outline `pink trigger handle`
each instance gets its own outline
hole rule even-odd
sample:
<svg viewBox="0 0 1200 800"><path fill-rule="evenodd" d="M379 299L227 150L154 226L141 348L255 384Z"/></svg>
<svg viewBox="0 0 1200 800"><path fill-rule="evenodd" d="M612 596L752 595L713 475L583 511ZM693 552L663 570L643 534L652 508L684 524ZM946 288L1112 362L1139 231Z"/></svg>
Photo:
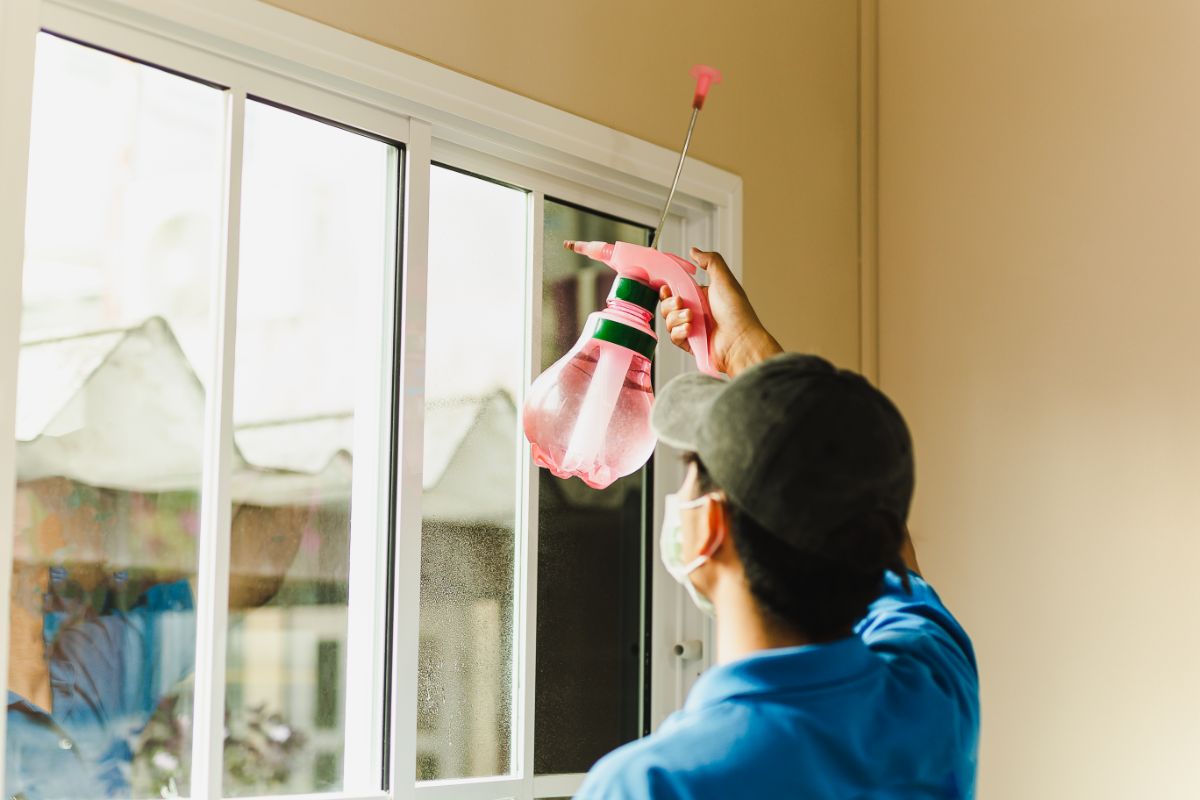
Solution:
<svg viewBox="0 0 1200 800"><path fill-rule="evenodd" d="M712 376L721 377L711 358L710 345L714 322L705 296L693 277L697 269L696 265L678 256L652 248L623 242L610 243L600 242L574 242L571 249L608 265L621 275L648 285L657 290L666 284L685 308L692 312L692 322L688 338L689 346L700 371Z"/></svg>

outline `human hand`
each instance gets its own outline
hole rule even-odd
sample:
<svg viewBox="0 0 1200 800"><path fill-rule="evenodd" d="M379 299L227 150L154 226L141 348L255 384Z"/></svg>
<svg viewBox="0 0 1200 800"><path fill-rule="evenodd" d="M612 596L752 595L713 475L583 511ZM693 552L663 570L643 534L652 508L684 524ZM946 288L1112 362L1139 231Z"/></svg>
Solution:
<svg viewBox="0 0 1200 800"><path fill-rule="evenodd" d="M690 252L691 259L708 272L710 285L699 290L706 295L714 324L711 332L710 351L716 368L732 377L749 367L782 351L781 347L762 325L743 288L719 253L703 251L693 247ZM693 312L684 308L665 284L660 291L660 313L664 319L673 343L687 352L691 352L688 337Z"/></svg>
<svg viewBox="0 0 1200 800"><path fill-rule="evenodd" d="M279 591L298 552L305 530L313 524L314 511L304 505L271 507L241 505L235 509L231 523L229 606L234 609L254 608L267 602Z"/></svg>

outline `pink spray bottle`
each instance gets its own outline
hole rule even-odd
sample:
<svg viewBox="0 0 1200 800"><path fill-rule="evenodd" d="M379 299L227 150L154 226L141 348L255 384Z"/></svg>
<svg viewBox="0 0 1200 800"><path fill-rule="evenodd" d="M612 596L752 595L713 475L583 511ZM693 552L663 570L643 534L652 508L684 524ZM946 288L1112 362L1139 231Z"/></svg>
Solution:
<svg viewBox="0 0 1200 800"><path fill-rule="evenodd" d="M533 382L524 405L523 424L535 463L562 478L577 476L592 488L603 489L620 477L631 474L647 462L657 442L649 424L653 397L650 368L657 342L653 324L661 286L668 285L684 306L693 312L689 344L700 371L718 376L710 355L712 319L705 296L693 278L697 267L681 257L655 249L679 179L698 113L711 86L721 80L719 71L699 65L691 71L697 82L691 119L667 201L650 247L621 242L564 242L566 247L612 267L618 274L604 309L590 314L582 335L573 348Z"/></svg>

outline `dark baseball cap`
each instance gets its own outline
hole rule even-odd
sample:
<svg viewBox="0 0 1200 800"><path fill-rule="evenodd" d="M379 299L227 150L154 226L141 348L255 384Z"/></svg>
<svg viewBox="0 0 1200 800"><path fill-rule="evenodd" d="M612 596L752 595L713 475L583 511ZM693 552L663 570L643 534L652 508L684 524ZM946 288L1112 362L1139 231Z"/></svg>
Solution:
<svg viewBox="0 0 1200 800"><path fill-rule="evenodd" d="M692 373L673 380L660 392L653 409L652 424L661 441L679 449L696 453L710 475L737 507L778 538L802 551L820 553L827 550L829 535L862 513L885 512L902 524L907 518L914 486L913 450L907 425L893 403L861 375L837 368L815 355L785 354L766 360L728 381Z"/></svg>

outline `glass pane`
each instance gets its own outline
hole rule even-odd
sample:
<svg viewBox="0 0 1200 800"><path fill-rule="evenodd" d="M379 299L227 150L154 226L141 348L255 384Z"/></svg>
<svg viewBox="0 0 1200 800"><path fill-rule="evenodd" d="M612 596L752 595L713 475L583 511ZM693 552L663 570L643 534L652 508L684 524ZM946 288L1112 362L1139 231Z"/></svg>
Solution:
<svg viewBox="0 0 1200 800"><path fill-rule="evenodd" d="M565 482L540 469L538 550L535 769L537 774L582 773L608 751L641 735L645 526L647 515L649 467L596 491L575 478ZM544 209L542 340L542 368L548 367L574 345L588 314L602 306L616 274L608 267L561 248L564 239L618 241L647 244L651 230L547 199Z"/></svg>
<svg viewBox="0 0 1200 800"><path fill-rule="evenodd" d="M352 460L356 425L369 424L383 398L378 375L386 369L371 338L379 339L383 276L394 267L398 148L386 143L264 103L249 101L246 112L234 413L236 454L232 483L232 523L224 791L228 795L297 794L341 789L346 735L362 737L362 747L372 742L370 730L345 730L345 703ZM384 536L387 532L356 528L356 535Z"/></svg>
<svg viewBox="0 0 1200 800"><path fill-rule="evenodd" d="M222 177L223 96L217 89L47 35L38 38L31 141L17 418L17 473L5 796L96 798L114 796L159 797L188 775L180 754L189 751L195 621L191 583L195 577L206 394L202 379L212 338L209 297L216 273Z"/></svg>
<svg viewBox="0 0 1200 800"><path fill-rule="evenodd" d="M417 777L422 780L505 775L513 771L514 562L516 549L515 521L520 455L515 399L524 361L527 196L524 192L445 168L434 167L431 182L422 557L418 697Z"/></svg>

